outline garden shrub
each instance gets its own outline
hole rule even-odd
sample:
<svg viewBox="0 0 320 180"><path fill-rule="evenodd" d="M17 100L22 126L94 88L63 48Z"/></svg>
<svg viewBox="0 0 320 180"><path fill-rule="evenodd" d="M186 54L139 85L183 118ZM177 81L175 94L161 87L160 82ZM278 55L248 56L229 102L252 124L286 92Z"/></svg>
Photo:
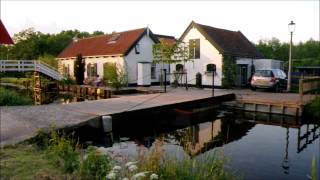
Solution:
<svg viewBox="0 0 320 180"><path fill-rule="evenodd" d="M230 88L234 86L235 85L236 75L236 63L234 57L227 55L223 55L222 72L222 87L225 88Z"/></svg>
<svg viewBox="0 0 320 180"><path fill-rule="evenodd" d="M318 97L316 98L307 104L304 108L303 112L303 116L308 117L314 119L320 119L320 97Z"/></svg>
<svg viewBox="0 0 320 180"><path fill-rule="evenodd" d="M110 163L110 159L108 156L101 154L93 147L89 147L87 151L87 153L86 157L83 161L81 165L81 176L85 178L92 179L101 179L106 176L106 174L111 168Z"/></svg>

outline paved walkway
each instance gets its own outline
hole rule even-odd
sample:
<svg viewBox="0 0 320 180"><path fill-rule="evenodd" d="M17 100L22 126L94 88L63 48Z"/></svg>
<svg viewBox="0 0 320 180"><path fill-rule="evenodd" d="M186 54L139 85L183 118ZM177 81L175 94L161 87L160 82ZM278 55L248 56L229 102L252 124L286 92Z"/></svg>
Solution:
<svg viewBox="0 0 320 180"><path fill-rule="evenodd" d="M87 122L87 121L104 115L108 115L121 112L156 107L184 102L192 101L207 98L212 96L211 90L202 90L190 89L187 91L181 88L176 89L169 89L167 93L150 94L133 96L125 96L118 98L105 99L101 100L80 102L67 104L58 104L35 106L25 106L1 107L0 114L1 121L0 138L0 145L10 144L22 141L34 136L39 128L47 128L52 124L56 125L59 128L71 127L80 125ZM215 96L230 94L230 92L216 89Z"/></svg>

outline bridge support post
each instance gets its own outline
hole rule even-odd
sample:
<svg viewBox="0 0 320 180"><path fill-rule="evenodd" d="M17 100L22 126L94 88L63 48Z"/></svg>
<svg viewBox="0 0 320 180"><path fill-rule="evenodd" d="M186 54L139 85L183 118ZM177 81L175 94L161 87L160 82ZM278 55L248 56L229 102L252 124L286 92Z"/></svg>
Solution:
<svg viewBox="0 0 320 180"><path fill-rule="evenodd" d="M34 73L34 104L37 105L41 105L42 101L42 97L41 93L42 95L41 88L41 84L40 73L36 71Z"/></svg>

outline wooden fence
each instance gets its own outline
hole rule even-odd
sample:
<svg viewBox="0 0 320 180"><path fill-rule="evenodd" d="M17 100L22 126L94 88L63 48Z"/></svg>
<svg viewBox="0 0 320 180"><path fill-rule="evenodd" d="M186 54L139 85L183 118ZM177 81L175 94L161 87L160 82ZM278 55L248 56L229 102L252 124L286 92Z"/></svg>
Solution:
<svg viewBox="0 0 320 180"><path fill-rule="evenodd" d="M300 103L303 104L303 98L304 94L308 94L312 93L319 94L320 90L320 77L310 77L308 78L301 78L299 81L299 87Z"/></svg>

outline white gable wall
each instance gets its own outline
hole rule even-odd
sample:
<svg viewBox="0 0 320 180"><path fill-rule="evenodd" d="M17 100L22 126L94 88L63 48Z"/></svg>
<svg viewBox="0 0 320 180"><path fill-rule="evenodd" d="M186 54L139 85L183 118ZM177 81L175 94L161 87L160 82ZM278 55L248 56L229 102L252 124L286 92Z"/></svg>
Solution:
<svg viewBox="0 0 320 180"><path fill-rule="evenodd" d="M185 69L187 70L188 76L187 74L188 84L190 84L195 85L196 81L196 75L199 71L202 75L202 85L212 85L212 74L206 74L206 68L207 64L215 64L216 66L216 73L214 81L216 87L217 86L221 86L222 70L222 56L216 48L195 28L192 28L186 35L182 41L188 44L190 39L200 39L200 59L194 59L194 61L187 62L185 65ZM175 71L175 68L176 64L172 64L171 67L171 72ZM182 81L185 82L185 80Z"/></svg>
<svg viewBox="0 0 320 180"><path fill-rule="evenodd" d="M154 44L155 44L151 38L146 35L144 35L140 40L138 43L140 47L140 53L138 54L135 53L135 48L132 48L132 49L124 59L125 59L125 65L127 70L128 78L128 82L129 84L133 84L137 83L138 78L138 70L137 72L138 66L138 62L148 62L152 63L153 59L152 48ZM159 82L159 80L161 65L157 63L156 68L156 79L151 79L151 82ZM150 73L149 77L145 77L147 78L151 78L151 74ZM166 66L164 67L168 69L168 65L164 65Z"/></svg>

